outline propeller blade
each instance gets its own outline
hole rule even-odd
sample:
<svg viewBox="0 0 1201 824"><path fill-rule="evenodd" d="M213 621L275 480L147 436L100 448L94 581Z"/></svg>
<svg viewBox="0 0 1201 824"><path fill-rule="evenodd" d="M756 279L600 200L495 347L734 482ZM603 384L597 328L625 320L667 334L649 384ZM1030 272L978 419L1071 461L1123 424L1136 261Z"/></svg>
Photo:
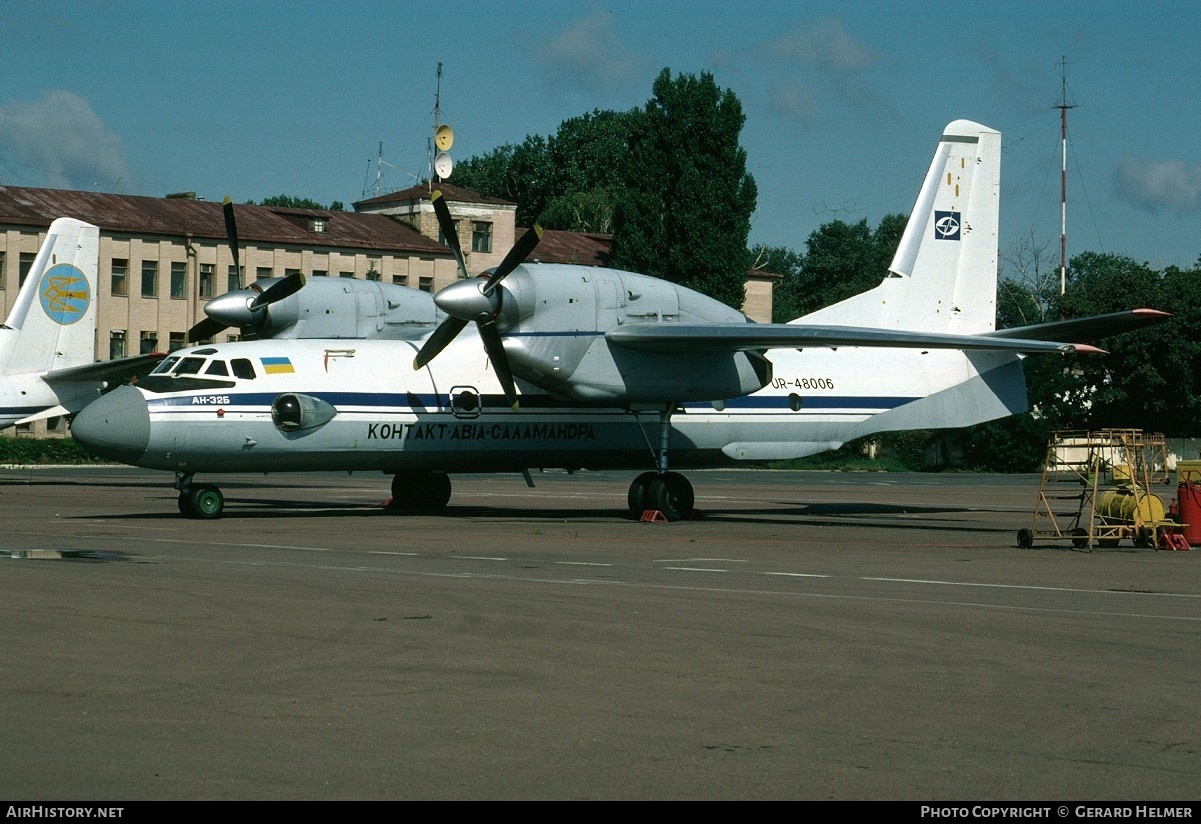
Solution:
<svg viewBox="0 0 1201 824"><path fill-rule="evenodd" d="M509 274L530 254L540 241L542 236L542 227L535 225L522 236L492 273L489 283L485 285L483 291L484 295L490 295L504 278Z"/></svg>
<svg viewBox="0 0 1201 824"><path fill-rule="evenodd" d="M231 250L236 271L241 275L241 269L239 259L239 247L236 223L232 199L228 196L223 200L223 205L227 237Z"/></svg>
<svg viewBox="0 0 1201 824"><path fill-rule="evenodd" d="M227 325L218 321L215 321L210 318L205 318L189 329L186 337L189 342L193 342L210 339L228 327Z"/></svg>
<svg viewBox="0 0 1201 824"><path fill-rule="evenodd" d="M500 382L506 398L513 411L518 411L519 405L511 369L494 317L486 314L480 316L476 321L480 336L497 377Z"/></svg>
<svg viewBox="0 0 1201 824"><path fill-rule="evenodd" d="M293 273L271 286L252 300L249 307L252 311L284 299L300 290L305 285L305 277L299 273Z"/></svg>
<svg viewBox="0 0 1201 824"><path fill-rule="evenodd" d="M422 368L448 345L469 322L452 316L447 318L438 326L418 352L414 361L414 371Z"/></svg>
<svg viewBox="0 0 1201 824"><path fill-rule="evenodd" d="M444 198L440 190L434 190L431 195L431 199L440 228L448 244L455 256L461 277L466 278L470 277L459 241L456 227Z"/></svg>

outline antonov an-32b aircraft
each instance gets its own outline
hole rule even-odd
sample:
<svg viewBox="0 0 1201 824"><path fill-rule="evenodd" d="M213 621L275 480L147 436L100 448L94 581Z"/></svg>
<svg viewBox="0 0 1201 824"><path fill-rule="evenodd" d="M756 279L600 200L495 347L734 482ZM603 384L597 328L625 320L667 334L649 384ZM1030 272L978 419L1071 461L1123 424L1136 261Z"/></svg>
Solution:
<svg viewBox="0 0 1201 824"><path fill-rule="evenodd" d="M523 263L540 237L536 228L525 235L496 270L470 278L446 206L436 191L433 203L464 277L433 296L440 322L410 339L367 337L277 338L194 347L173 353L135 386L121 387L88 406L74 419L73 435L93 453L133 465L175 471L180 511L188 517L218 518L225 504L218 488L192 480L196 473L346 470L392 473L393 506L419 508L443 507L452 495L448 472L524 472L532 468L642 468L628 490L632 515L655 509L673 521L694 513L693 487L676 469L812 455L875 432L965 426L1021 412L1027 408L1022 355L1100 350L1080 343L1167 317L1150 309L1003 331L994 330L998 243L1000 133L964 119L949 124L942 137L893 262L879 287L786 324L756 324L731 308L681 286L639 274L584 266Z"/></svg>
<svg viewBox="0 0 1201 824"><path fill-rule="evenodd" d="M95 364L96 290L99 249L98 227L66 217L54 220L0 331L0 428L76 412L98 397L106 381L128 378L162 358L162 354L137 356Z"/></svg>

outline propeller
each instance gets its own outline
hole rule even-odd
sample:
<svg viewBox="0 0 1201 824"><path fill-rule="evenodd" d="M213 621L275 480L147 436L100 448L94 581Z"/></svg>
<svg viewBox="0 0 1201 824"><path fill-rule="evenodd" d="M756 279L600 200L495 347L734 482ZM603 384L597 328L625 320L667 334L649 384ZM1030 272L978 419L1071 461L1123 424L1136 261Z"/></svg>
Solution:
<svg viewBox="0 0 1201 824"><path fill-rule="evenodd" d="M414 369L421 369L445 348L473 320L507 399L514 411L519 408L512 372L497 324L497 319L503 307L503 290L499 290L500 283L525 260L539 242L542 235L541 227L535 226L525 233L510 250L499 265L489 273L473 278L468 273L458 239L454 223L440 190L436 190L430 195L440 228L456 258L463 279L444 288L435 295L435 304L448 316L423 343L414 360Z"/></svg>
<svg viewBox="0 0 1201 824"><path fill-rule="evenodd" d="M225 329L232 327L261 329L266 318L265 308L294 294L305 285L305 277L299 273L294 273L273 284L265 290L255 286L226 293L210 300L205 307L206 317L188 330L187 341L192 342L209 339ZM232 199L227 196L223 202L223 208L226 232L236 271L241 272L238 234Z"/></svg>

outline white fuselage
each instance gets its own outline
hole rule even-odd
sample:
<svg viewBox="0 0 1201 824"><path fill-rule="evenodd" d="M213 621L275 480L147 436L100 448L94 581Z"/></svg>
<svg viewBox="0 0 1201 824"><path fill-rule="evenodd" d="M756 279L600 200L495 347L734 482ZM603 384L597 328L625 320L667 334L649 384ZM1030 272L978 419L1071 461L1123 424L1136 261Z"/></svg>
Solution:
<svg viewBox="0 0 1201 824"><path fill-rule="evenodd" d="M475 335L467 332L427 367L415 371L410 365L417 346L406 341L264 341L199 347L174 353L160 368L175 371L186 361L199 375L152 374L138 386L119 389L89 406L75 422L76 437L95 452L141 466L181 472L263 472L309 470L447 471L514 471L529 468L652 467L659 442L659 415L653 408L637 413L615 406L562 401L522 383L520 411L511 411ZM841 348L770 352L774 376L766 388L741 398L677 407L671 418L670 457L672 467L712 466L737 461L800 457L835 448L846 441L878 430L962 426L1018 411L996 397L995 386L1017 380L1016 393L1024 399L1020 362L1012 355L997 353L967 355L958 351ZM337 411L325 422L288 431L272 420L272 403L287 394L311 397Z"/></svg>

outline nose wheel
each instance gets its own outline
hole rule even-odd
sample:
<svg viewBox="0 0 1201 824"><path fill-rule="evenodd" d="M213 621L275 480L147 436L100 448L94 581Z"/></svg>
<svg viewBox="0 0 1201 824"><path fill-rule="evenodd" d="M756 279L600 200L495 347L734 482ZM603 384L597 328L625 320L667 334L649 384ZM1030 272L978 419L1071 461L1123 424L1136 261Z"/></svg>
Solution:
<svg viewBox="0 0 1201 824"><path fill-rule="evenodd" d="M211 484L191 484L191 475L177 475L176 488L180 490L178 498L178 509L185 518L208 520L220 518L224 507L224 498L219 488Z"/></svg>

